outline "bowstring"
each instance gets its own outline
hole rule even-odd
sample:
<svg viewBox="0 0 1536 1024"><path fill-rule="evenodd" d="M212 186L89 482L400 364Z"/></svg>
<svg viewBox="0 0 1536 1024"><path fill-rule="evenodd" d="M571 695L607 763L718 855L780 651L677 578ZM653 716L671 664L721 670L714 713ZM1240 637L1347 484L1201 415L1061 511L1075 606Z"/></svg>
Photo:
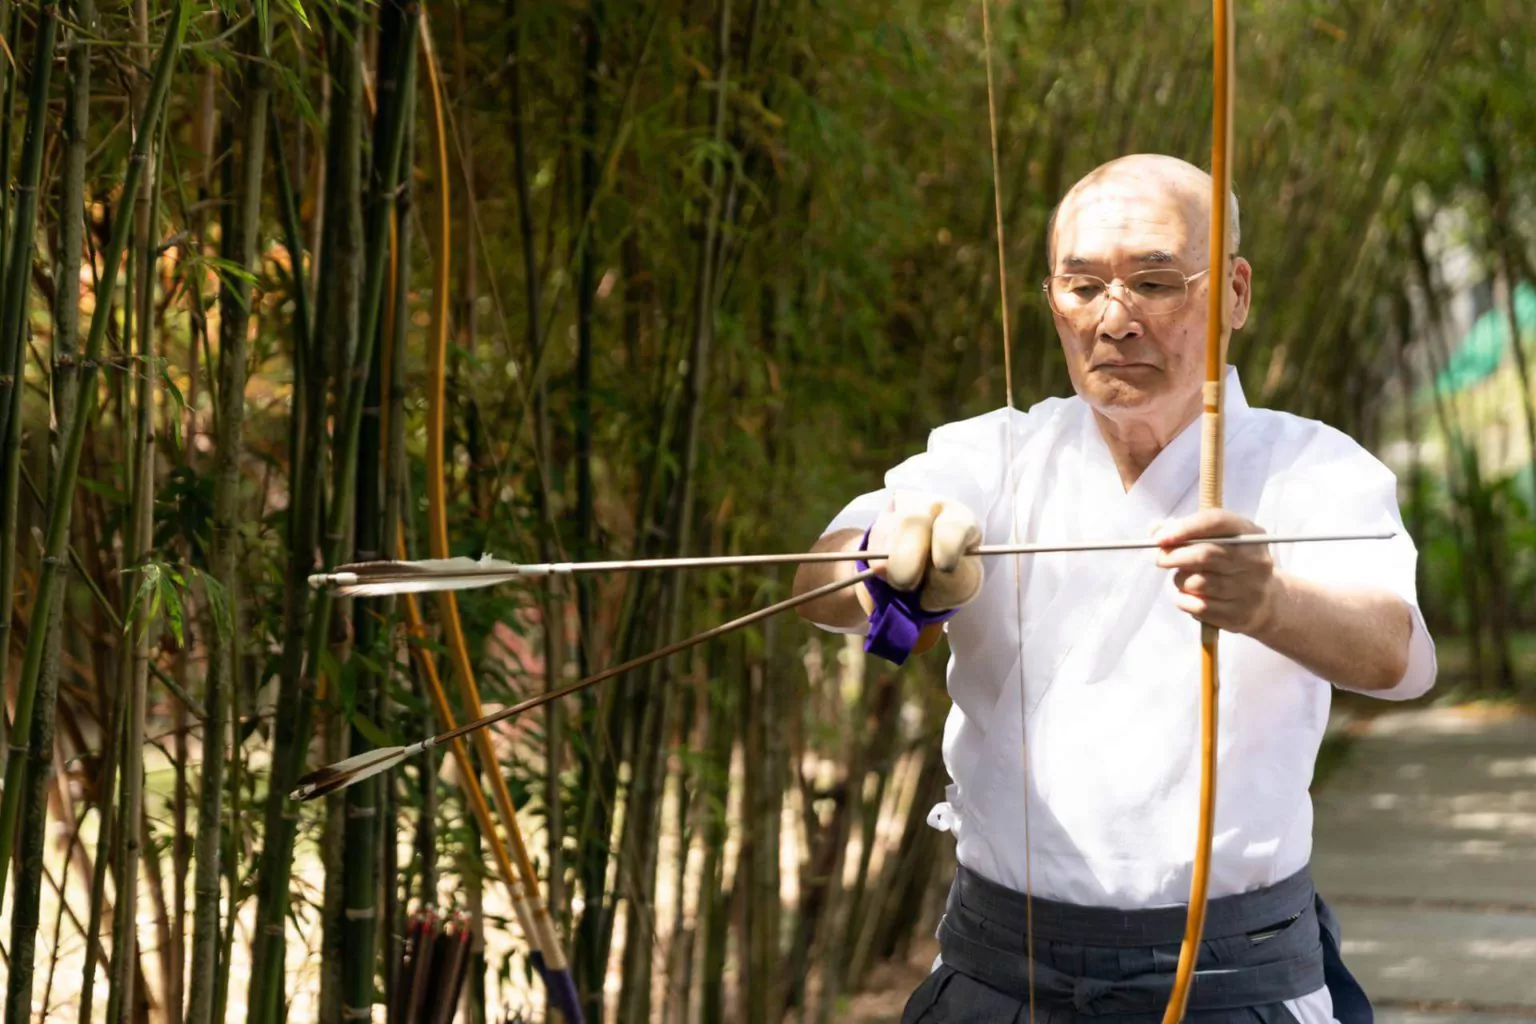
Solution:
<svg viewBox="0 0 1536 1024"><path fill-rule="evenodd" d="M1010 504L1009 544L1017 543L1018 516L1015 474L1014 401L1013 372L1004 223L993 62L993 45L988 0L979 0L982 16L989 132L993 186L995 232L997 245L999 294L1005 385L1007 455L1006 484ZM1028 1020L1032 1024L1035 1017L1035 963L1033 953L1032 861L1030 835L1030 778L1027 730L1027 707L1023 669L1023 644L1021 556L1016 553L1013 557L1017 641L1016 664L1019 694L1025 864L1025 905L1026 909L1025 952L1027 962Z"/></svg>

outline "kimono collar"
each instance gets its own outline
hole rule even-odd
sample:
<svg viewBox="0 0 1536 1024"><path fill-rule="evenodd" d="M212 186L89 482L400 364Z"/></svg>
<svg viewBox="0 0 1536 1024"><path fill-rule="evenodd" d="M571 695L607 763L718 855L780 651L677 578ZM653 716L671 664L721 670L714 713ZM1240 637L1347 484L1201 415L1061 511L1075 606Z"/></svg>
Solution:
<svg viewBox="0 0 1536 1024"><path fill-rule="evenodd" d="M1086 404L1082 402L1083 448L1096 475L1103 475L1104 494L1119 511L1129 514L1121 528L1135 529L1141 523L1182 514L1197 496L1201 434L1201 420L1198 416L1168 443L1146 468L1129 491L1124 490L1112 455L1099 427L1097 419ZM1225 379L1224 412L1228 441L1247 425L1250 409L1235 368L1228 366Z"/></svg>

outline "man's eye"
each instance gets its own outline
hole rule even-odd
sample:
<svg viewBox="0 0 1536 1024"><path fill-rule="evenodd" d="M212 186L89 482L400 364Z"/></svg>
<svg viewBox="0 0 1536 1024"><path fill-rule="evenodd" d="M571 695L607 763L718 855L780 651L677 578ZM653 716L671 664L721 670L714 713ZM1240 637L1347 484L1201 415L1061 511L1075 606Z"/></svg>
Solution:
<svg viewBox="0 0 1536 1024"><path fill-rule="evenodd" d="M1141 281L1135 286L1138 294L1153 296L1163 294L1172 289L1169 285L1163 282L1155 281Z"/></svg>
<svg viewBox="0 0 1536 1024"><path fill-rule="evenodd" d="M1097 296L1102 290L1102 286L1095 283L1081 282L1070 286L1069 290L1073 296L1081 300L1088 300Z"/></svg>

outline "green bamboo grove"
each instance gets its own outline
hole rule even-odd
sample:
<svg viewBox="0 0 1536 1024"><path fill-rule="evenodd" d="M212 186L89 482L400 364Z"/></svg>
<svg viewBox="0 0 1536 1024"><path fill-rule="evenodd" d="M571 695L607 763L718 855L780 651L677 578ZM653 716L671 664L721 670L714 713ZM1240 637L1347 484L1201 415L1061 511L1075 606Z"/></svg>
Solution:
<svg viewBox="0 0 1536 1024"><path fill-rule="evenodd" d="M468 592L455 603L335 597L306 583L311 572L355 558L428 557L445 522L448 553L529 561L793 551L941 423L1003 404L980 7L928 0L507 0L501 3L304 0L0 0L0 587L4 773L0 778L0 910L6 1022L417 1021L439 996L466 1021L562 1019L552 974L567 969L587 1021L828 1021L934 929L953 843L924 822L942 792L943 654L895 670L788 616L689 650L311 804L290 799L295 779L321 764L427 735L642 654L787 595L789 572L742 570L552 579ZM1430 625L1442 643L1442 687L1490 699L1528 700L1536 650L1536 412L1527 344L1536 343L1536 29L1517 2L1239 3L1235 179L1257 313L1231 354L1251 401L1330 421L1379 453L1398 473ZM1111 156L1153 150L1204 162L1211 116L1202 4L994 3L1001 169L1020 405L1070 388L1039 284L1048 216L1063 187Z"/></svg>

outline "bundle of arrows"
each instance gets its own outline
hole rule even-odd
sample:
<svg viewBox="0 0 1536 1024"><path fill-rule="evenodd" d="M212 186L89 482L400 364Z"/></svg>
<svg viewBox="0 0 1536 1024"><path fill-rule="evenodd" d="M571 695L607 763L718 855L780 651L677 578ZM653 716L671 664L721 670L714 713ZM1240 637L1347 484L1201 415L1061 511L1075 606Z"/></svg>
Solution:
<svg viewBox="0 0 1536 1024"><path fill-rule="evenodd" d="M431 906L415 912L408 924L404 944L394 977L394 990L391 994L388 1019L399 1024L449 1024L455 1017L471 957L472 930L469 916L462 912L441 915Z"/></svg>
<svg viewBox="0 0 1536 1024"><path fill-rule="evenodd" d="M541 693L441 733L407 745L376 748L319 769L299 779L291 796L299 800L312 800L388 770L415 755L677 653L878 576L887 553L826 551L822 552L524 564L484 557L350 563L309 577L312 588L329 588L337 597L365 597L486 587L514 580L552 575L783 565L839 561L866 561L870 568L759 609L561 687ZM981 546L970 552L978 558L1058 553L1121 551L1162 548L1161 542L1145 539L1122 539L1073 544L1014 544ZM1262 533L1193 540L1189 544L1245 545L1387 540L1396 535L1392 530L1362 533L1272 535Z"/></svg>

